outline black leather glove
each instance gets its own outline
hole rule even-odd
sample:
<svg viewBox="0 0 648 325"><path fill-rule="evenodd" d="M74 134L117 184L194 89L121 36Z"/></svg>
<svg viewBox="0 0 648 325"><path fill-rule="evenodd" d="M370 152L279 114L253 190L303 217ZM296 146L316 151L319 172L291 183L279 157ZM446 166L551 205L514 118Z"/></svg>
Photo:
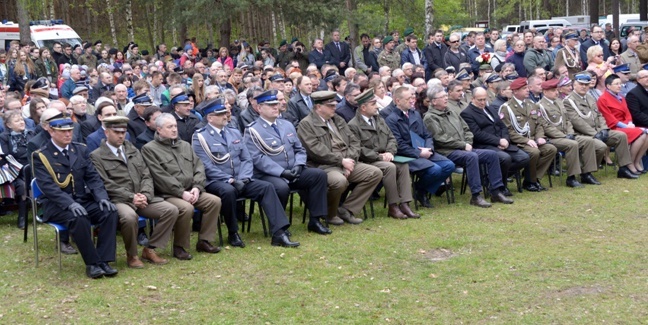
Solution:
<svg viewBox="0 0 648 325"><path fill-rule="evenodd" d="M573 134L567 134L565 138L571 140L575 140L575 135Z"/></svg>
<svg viewBox="0 0 648 325"><path fill-rule="evenodd" d="M245 183L241 180L237 180L233 182L232 185L236 190L239 195L243 190L245 186Z"/></svg>
<svg viewBox="0 0 648 325"><path fill-rule="evenodd" d="M292 167L291 172L295 179L299 178L303 169L303 166L299 165Z"/></svg>
<svg viewBox="0 0 648 325"><path fill-rule="evenodd" d="M291 170L284 170L281 174L280 176L283 178L287 179L288 181L292 181L295 177Z"/></svg>
<svg viewBox="0 0 648 325"><path fill-rule="evenodd" d="M114 204L107 200L104 199L99 201L99 205L100 211L104 211L104 209L105 209L110 212L116 211L116 207Z"/></svg>
<svg viewBox="0 0 648 325"><path fill-rule="evenodd" d="M607 129L605 129L600 131L593 137L605 143L609 138L609 134Z"/></svg>
<svg viewBox="0 0 648 325"><path fill-rule="evenodd" d="M87 212L84 207L80 205L81 204L74 202L76 203L71 204L68 208L73 214L76 217L87 216Z"/></svg>

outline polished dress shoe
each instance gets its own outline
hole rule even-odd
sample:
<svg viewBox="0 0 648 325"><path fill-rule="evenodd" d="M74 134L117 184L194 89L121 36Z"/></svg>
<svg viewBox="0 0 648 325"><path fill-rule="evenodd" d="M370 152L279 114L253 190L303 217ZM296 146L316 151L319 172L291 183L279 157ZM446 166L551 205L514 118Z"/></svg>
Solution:
<svg viewBox="0 0 648 325"><path fill-rule="evenodd" d="M292 242L285 233L282 232L280 235L273 235L271 242L272 247L273 246L292 247L297 247L301 244L298 242Z"/></svg>
<svg viewBox="0 0 648 325"><path fill-rule="evenodd" d="M107 277L112 277L117 275L118 273L118 271L106 263L105 262L101 262L97 264L103 271L106 274L103 274Z"/></svg>
<svg viewBox="0 0 648 325"><path fill-rule="evenodd" d="M147 247L143 249L141 259L157 265L163 265L168 263L168 260L162 258L158 256L154 249Z"/></svg>
<svg viewBox="0 0 648 325"><path fill-rule="evenodd" d="M89 278L96 279L103 277L106 273L104 272L102 268L96 265L87 265L86 268L86 274Z"/></svg>
<svg viewBox="0 0 648 325"><path fill-rule="evenodd" d="M575 176L568 176L566 180L566 184L568 187L577 188L582 188L584 187L581 183L577 181Z"/></svg>
<svg viewBox="0 0 648 325"><path fill-rule="evenodd" d="M529 182L525 182L524 184L523 182L523 189L527 191L534 192L538 192L540 191L538 187L533 183Z"/></svg>
<svg viewBox="0 0 648 325"><path fill-rule="evenodd" d="M137 238L138 244L141 246L147 247L149 242L149 241L145 233L146 232L139 232Z"/></svg>
<svg viewBox="0 0 648 325"><path fill-rule="evenodd" d="M140 260L138 256L129 256L131 255L127 256L127 265L129 268L133 268L138 269L144 268L144 263Z"/></svg>
<svg viewBox="0 0 648 325"><path fill-rule="evenodd" d="M491 202L493 203L500 202L498 203L509 204L513 204L514 202L513 200L504 195L504 193L500 191L497 191L497 193L492 193L491 196Z"/></svg>
<svg viewBox="0 0 648 325"><path fill-rule="evenodd" d="M435 196L440 197L446 192L447 188L445 185L441 185L437 190L435 193Z"/></svg>
<svg viewBox="0 0 648 325"><path fill-rule="evenodd" d="M186 252L184 248L180 246L174 246L173 249L173 256L178 259L181 260L190 260L194 257L187 252Z"/></svg>
<svg viewBox="0 0 648 325"><path fill-rule="evenodd" d="M419 202L419 205L425 208L432 208L432 206L428 198L427 193L428 192L422 191L417 191L415 195L415 199Z"/></svg>
<svg viewBox="0 0 648 325"><path fill-rule="evenodd" d="M317 219L311 219L308 224L307 228L309 232L314 232L318 234L325 235L331 234L332 232L330 229L321 224L321 222Z"/></svg>
<svg viewBox="0 0 648 325"><path fill-rule="evenodd" d="M338 216L345 222L352 224L359 224L363 222L363 220L359 218L357 218L346 209L342 207L338 208Z"/></svg>
<svg viewBox="0 0 648 325"><path fill-rule="evenodd" d="M330 224L338 226L344 224L344 220L337 216L335 216L331 218L327 218L327 223Z"/></svg>
<svg viewBox="0 0 648 325"><path fill-rule="evenodd" d="M470 205L473 205L484 208L489 208L493 205L489 203L480 195L476 195L478 196L472 196L470 201Z"/></svg>
<svg viewBox="0 0 648 325"><path fill-rule="evenodd" d="M238 233L233 233L228 235L228 241L231 246L244 248L245 246L245 244Z"/></svg>
<svg viewBox="0 0 648 325"><path fill-rule="evenodd" d="M408 218L412 218L416 219L420 218L420 215L412 211L409 205L409 202L404 202L399 205L399 207L402 213L404 213Z"/></svg>
<svg viewBox="0 0 648 325"><path fill-rule="evenodd" d="M548 189L542 186L540 182L538 180L535 184L535 185L538 189L540 191L547 191Z"/></svg>
<svg viewBox="0 0 648 325"><path fill-rule="evenodd" d="M199 240L196 245L196 251L201 252L211 253L213 254L217 253L221 251L221 248L217 246L214 246L207 241L205 240Z"/></svg>
<svg viewBox="0 0 648 325"><path fill-rule="evenodd" d="M398 206L399 205L395 203L393 204L389 204L388 211L388 216L389 216L396 219L405 219L409 218L402 212Z"/></svg>
<svg viewBox="0 0 648 325"><path fill-rule="evenodd" d="M595 185L601 185L601 183L590 173L583 173L585 174L581 174L581 183Z"/></svg>
<svg viewBox="0 0 648 325"><path fill-rule="evenodd" d="M625 166L620 168L619 169L617 173L617 178L634 179L636 179L640 177L638 176L633 173Z"/></svg>
<svg viewBox="0 0 648 325"><path fill-rule="evenodd" d="M504 196L508 197L512 197L513 195L507 187L504 187L502 191L501 191Z"/></svg>
<svg viewBox="0 0 648 325"><path fill-rule="evenodd" d="M61 247L61 253L67 255L78 254L78 251L68 242L62 242L60 243Z"/></svg>

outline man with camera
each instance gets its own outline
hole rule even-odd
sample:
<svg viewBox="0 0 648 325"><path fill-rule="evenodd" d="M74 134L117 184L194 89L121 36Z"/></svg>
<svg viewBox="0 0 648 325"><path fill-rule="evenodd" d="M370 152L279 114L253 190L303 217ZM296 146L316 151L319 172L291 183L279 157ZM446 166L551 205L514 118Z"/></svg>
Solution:
<svg viewBox="0 0 648 325"><path fill-rule="evenodd" d="M309 60L308 55L305 50L305 45L298 41L294 45L291 52L288 56L288 66L285 66L287 70L290 66L297 67L303 72L305 72L309 64Z"/></svg>

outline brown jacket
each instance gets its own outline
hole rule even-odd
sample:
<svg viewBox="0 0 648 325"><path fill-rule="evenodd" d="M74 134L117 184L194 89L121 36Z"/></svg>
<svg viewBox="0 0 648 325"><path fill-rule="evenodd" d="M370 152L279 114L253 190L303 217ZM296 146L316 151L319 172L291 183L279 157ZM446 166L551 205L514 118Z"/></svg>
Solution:
<svg viewBox="0 0 648 325"><path fill-rule="evenodd" d="M360 156L360 141L355 137L342 117L337 114L330 119L330 123L334 124L346 146L346 155L332 152L332 138L331 131L319 115L314 110L300 122L297 132L302 143L307 152L307 162L308 166L324 169L332 167L342 167L342 161L345 157L357 161Z"/></svg>
<svg viewBox="0 0 648 325"><path fill-rule="evenodd" d="M396 156L397 148L397 143L395 138L390 129L380 115L376 115L374 118L375 128L369 125L360 114L357 114L348 124L350 130L360 142L361 146L360 157L360 161L367 163L371 163L382 160L378 154L388 152Z"/></svg>

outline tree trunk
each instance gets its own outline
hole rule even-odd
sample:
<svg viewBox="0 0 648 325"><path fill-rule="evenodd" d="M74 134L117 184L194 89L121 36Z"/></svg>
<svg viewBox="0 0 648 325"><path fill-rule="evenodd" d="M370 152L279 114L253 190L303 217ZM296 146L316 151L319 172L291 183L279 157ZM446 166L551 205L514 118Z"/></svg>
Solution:
<svg viewBox="0 0 648 325"><path fill-rule="evenodd" d="M354 50L356 46L359 39L358 26L354 18L357 7L355 0L346 0L347 14L348 26L349 30L349 34L351 38L350 46L351 58L351 62L355 62L354 54Z"/></svg>
<svg viewBox="0 0 648 325"><path fill-rule="evenodd" d="M126 26L128 34L129 40L130 41L135 42L134 35L133 17L132 12L132 0L126 0L125 8L126 20Z"/></svg>
<svg viewBox="0 0 648 325"><path fill-rule="evenodd" d="M144 7L145 7L144 13L146 25L147 33L151 49L155 48L156 45L154 41L154 37L153 35L154 33L151 28L151 24L150 20L149 11L150 8L149 3L146 3Z"/></svg>
<svg viewBox="0 0 648 325"><path fill-rule="evenodd" d="M55 5L54 1L56 0L51 0L48 2L49 12L49 16L51 20L55 19Z"/></svg>
<svg viewBox="0 0 648 325"><path fill-rule="evenodd" d="M213 27L212 23L208 21L208 22L205 23L208 31L208 36L209 44L213 47L214 42Z"/></svg>
<svg viewBox="0 0 648 325"><path fill-rule="evenodd" d="M272 33L273 35L271 44L275 47L277 47L277 21L276 17L275 12L274 10L271 11L272 25Z"/></svg>
<svg viewBox="0 0 648 325"><path fill-rule="evenodd" d="M227 19L223 19L223 20L220 26L219 33L219 37L220 37L219 41L220 47L229 47L230 40L231 36L231 20L232 19L228 18Z"/></svg>
<svg viewBox="0 0 648 325"><path fill-rule="evenodd" d="M281 6L279 6L280 18L281 35L282 39L286 39L287 35L286 32L285 20L283 10Z"/></svg>
<svg viewBox="0 0 648 325"><path fill-rule="evenodd" d="M433 33L434 10L433 7L433 0L425 0L425 38L427 41L427 35L429 35Z"/></svg>
<svg viewBox="0 0 648 325"><path fill-rule="evenodd" d="M158 24L158 13L159 15L158 6L158 1L156 0L154 1L153 2L153 30L153 42L156 47L159 43L160 45L158 38L159 29L160 31Z"/></svg>
<svg viewBox="0 0 648 325"><path fill-rule="evenodd" d="M118 43L117 38L116 29L114 17L114 8L110 0L106 0L106 10L108 14L110 28L113 44L114 47L118 47Z"/></svg>
<svg viewBox="0 0 648 325"><path fill-rule="evenodd" d="M31 41L30 32L29 20L28 13L26 7L26 0L16 0L16 14L20 32L20 42L26 44Z"/></svg>

